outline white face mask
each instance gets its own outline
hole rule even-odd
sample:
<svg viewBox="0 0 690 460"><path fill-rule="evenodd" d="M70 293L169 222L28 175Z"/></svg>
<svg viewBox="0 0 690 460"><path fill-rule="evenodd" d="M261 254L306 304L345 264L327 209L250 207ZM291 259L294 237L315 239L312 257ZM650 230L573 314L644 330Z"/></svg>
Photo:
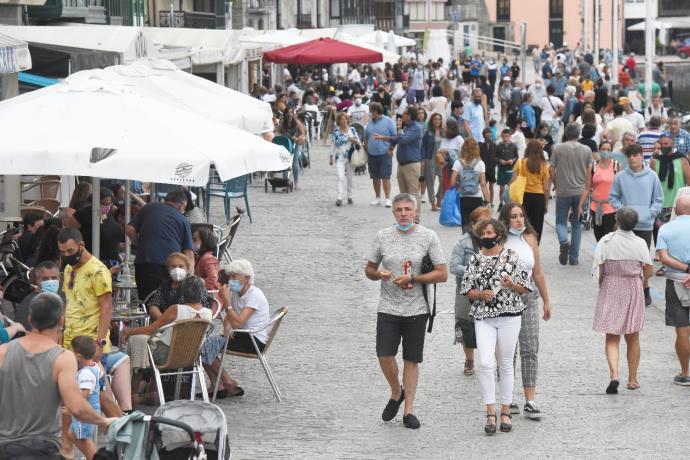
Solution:
<svg viewBox="0 0 690 460"><path fill-rule="evenodd" d="M187 275L187 271L183 268L179 267L175 267L169 271L169 274L172 280L179 282L183 280Z"/></svg>

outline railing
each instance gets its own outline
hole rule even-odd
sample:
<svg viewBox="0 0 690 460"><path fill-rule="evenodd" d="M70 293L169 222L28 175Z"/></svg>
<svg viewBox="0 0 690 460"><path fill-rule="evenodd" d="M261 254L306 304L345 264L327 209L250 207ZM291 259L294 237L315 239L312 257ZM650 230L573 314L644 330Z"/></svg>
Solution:
<svg viewBox="0 0 690 460"><path fill-rule="evenodd" d="M77 8L84 7L104 7L104 0L62 0L63 7Z"/></svg>
<svg viewBox="0 0 690 460"><path fill-rule="evenodd" d="M395 16L386 17L376 16L375 20L376 30L389 31L395 29Z"/></svg>
<svg viewBox="0 0 690 460"><path fill-rule="evenodd" d="M160 11L159 18L160 27L171 27L171 18L173 23L172 27L198 28L201 29L213 29L217 28L217 19L214 13L184 11L173 11L174 16L171 17L170 11Z"/></svg>
<svg viewBox="0 0 690 460"><path fill-rule="evenodd" d="M130 6L131 5L129 0L104 0L104 4L106 11L107 23L113 25L121 25L130 26L132 25L130 19L131 15Z"/></svg>

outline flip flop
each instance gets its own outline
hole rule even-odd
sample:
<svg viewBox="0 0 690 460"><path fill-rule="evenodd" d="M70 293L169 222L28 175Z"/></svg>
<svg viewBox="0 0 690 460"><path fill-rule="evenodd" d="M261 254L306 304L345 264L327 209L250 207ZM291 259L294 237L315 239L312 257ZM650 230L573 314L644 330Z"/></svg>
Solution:
<svg viewBox="0 0 690 460"><path fill-rule="evenodd" d="M631 390L635 390L640 388L640 385L637 383L629 382L627 385L627 389Z"/></svg>
<svg viewBox="0 0 690 460"><path fill-rule="evenodd" d="M656 271L656 276L665 276L666 271L666 267L664 266L663 266Z"/></svg>
<svg viewBox="0 0 690 460"><path fill-rule="evenodd" d="M619 380L611 380L607 388L606 389L606 394L617 394L618 392Z"/></svg>

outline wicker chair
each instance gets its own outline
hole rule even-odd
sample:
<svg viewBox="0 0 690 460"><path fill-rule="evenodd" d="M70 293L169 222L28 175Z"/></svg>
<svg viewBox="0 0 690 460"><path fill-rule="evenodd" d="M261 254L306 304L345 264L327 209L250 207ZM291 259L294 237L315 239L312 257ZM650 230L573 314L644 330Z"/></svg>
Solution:
<svg viewBox="0 0 690 460"><path fill-rule="evenodd" d="M60 209L61 203L59 200L50 198L44 198L31 202L25 206L32 207L40 207L45 209L56 215Z"/></svg>
<svg viewBox="0 0 690 460"><path fill-rule="evenodd" d="M198 318L194 318L171 323L158 329L152 336L172 327L172 333L169 352L165 363L161 365L155 365L150 343L147 345L150 362L155 376L160 404L166 404L162 386L161 375L177 375L192 374L192 379L196 373L199 379L204 402L209 402L200 355L201 347L205 339L207 331L211 324L208 320ZM176 384L175 397L179 398L180 387L181 383L179 378ZM195 380L192 381L190 399L194 400L195 390ZM184 368L192 367L192 371L183 371ZM171 371L162 373L160 371Z"/></svg>
<svg viewBox="0 0 690 460"><path fill-rule="evenodd" d="M278 402L281 402L282 395L277 383L267 362L265 356L269 349L271 344L275 337L282 321L288 311L288 307L282 307L275 312L271 317L268 323L259 328L250 330L246 329L234 329L226 333L224 346L221 352L221 356L220 369L222 369L223 359L225 354L241 357L255 359L259 360L272 388ZM248 333L257 353L247 353L228 350L227 348L230 338L235 333ZM262 353L256 343L254 334L272 326L270 333ZM220 373L218 373L214 388L213 401L215 401L220 379Z"/></svg>
<svg viewBox="0 0 690 460"><path fill-rule="evenodd" d="M42 207L36 206L25 206L20 209L20 214L23 219L27 215L32 213L41 215L43 219L49 219L53 217L53 213L46 209Z"/></svg>

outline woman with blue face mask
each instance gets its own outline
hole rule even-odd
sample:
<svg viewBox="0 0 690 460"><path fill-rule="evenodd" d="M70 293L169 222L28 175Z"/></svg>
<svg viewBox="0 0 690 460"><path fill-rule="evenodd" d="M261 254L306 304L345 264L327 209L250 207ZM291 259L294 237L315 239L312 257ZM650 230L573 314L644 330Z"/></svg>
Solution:
<svg viewBox="0 0 690 460"><path fill-rule="evenodd" d="M540 254L536 232L527 219L525 209L517 203L511 202L502 207L500 218L508 230L505 247L516 252L538 290L534 290L522 295L522 300L525 306L521 316L521 327L518 339L519 351L521 363L521 374L526 402L523 409L525 417L535 420L541 419L542 414L535 402L535 397L538 366L539 330L539 313L538 302L540 295L544 303L542 320L548 321L551 316L551 309L549 295L540 261ZM519 406L513 402L510 406L510 413L520 413Z"/></svg>
<svg viewBox="0 0 690 460"><path fill-rule="evenodd" d="M592 226L596 240L598 241L605 235L614 231L615 221L615 210L609 203L608 199L609 193L613 184L616 172L616 165L612 158L612 147L610 142L605 141L600 144L598 155L599 159L588 167L585 184L579 201L580 215L581 219L585 213L585 204L591 192L591 198L590 209L592 217Z"/></svg>

